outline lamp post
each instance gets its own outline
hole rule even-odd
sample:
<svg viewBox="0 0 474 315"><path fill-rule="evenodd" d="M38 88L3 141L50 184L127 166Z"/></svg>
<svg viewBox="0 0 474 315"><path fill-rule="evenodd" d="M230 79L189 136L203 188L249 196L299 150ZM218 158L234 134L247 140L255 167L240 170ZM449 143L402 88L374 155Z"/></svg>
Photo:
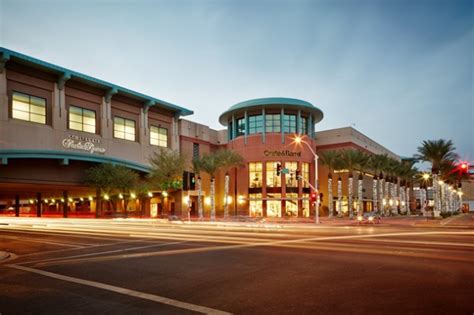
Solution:
<svg viewBox="0 0 474 315"><path fill-rule="evenodd" d="M314 156L315 170L315 174L314 183L315 183L314 187L313 187L316 193L319 193L318 176L318 161L319 157L318 156L309 144L305 141L298 135L296 135L294 139L295 143L299 144L301 143L305 144L313 155ZM317 224L321 223L319 221L319 197L316 201L315 210L315 223Z"/></svg>

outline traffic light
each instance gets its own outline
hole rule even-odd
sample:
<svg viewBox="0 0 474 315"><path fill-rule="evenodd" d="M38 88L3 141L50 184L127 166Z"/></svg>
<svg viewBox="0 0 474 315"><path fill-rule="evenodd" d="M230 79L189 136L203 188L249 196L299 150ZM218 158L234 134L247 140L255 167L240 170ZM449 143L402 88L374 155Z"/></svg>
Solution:
<svg viewBox="0 0 474 315"><path fill-rule="evenodd" d="M467 173L468 171L469 165L467 163L463 162L462 162L460 166L462 174L463 173Z"/></svg>
<svg viewBox="0 0 474 315"><path fill-rule="evenodd" d="M190 190L195 190L195 173L189 173L190 177L190 183L189 181Z"/></svg>
<svg viewBox="0 0 474 315"><path fill-rule="evenodd" d="M319 196L319 202L322 203L323 203L323 193L320 193Z"/></svg>
<svg viewBox="0 0 474 315"><path fill-rule="evenodd" d="M182 183L182 190L186 191L189 190L190 186L189 177L190 173L186 171L183 172Z"/></svg>
<svg viewBox="0 0 474 315"><path fill-rule="evenodd" d="M281 175L281 170L282 168L280 163L277 163L276 168L276 175L279 176Z"/></svg>
<svg viewBox="0 0 474 315"><path fill-rule="evenodd" d="M311 204L314 204L315 203L317 199L317 195L316 192L312 192L310 196L310 200Z"/></svg>

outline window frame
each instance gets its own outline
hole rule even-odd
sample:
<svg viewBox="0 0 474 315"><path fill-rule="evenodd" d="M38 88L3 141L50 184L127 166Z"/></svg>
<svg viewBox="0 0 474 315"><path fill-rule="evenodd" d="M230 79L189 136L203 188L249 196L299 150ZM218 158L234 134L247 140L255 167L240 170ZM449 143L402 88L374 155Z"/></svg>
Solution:
<svg viewBox="0 0 474 315"><path fill-rule="evenodd" d="M97 114L96 110L94 110L80 106L76 105L69 105L68 108L68 129L71 130L82 132L97 134ZM92 132L84 130L84 111L94 112L94 132ZM81 116L82 122L72 121L75 123L80 123L82 127L82 129L77 129L71 128L71 108L80 109L81 111ZM86 124L87 126L91 126L92 125Z"/></svg>
<svg viewBox="0 0 474 315"><path fill-rule="evenodd" d="M281 122L281 114L279 113L268 113L270 114L265 114L265 132L268 133L280 133L282 129Z"/></svg>
<svg viewBox="0 0 474 315"><path fill-rule="evenodd" d="M150 145L155 146L167 148L169 147L169 138L168 129L162 126L158 125L150 125L150 133L149 137L150 141ZM152 138L152 134L155 133L151 130L154 128L158 129L156 130L157 138L155 139ZM159 144L163 142L163 139L160 139L160 135L165 135L166 142L165 145ZM152 140L156 140L157 142L157 144L152 143ZM161 133L162 130L166 131L165 132L165 134Z"/></svg>
<svg viewBox="0 0 474 315"><path fill-rule="evenodd" d="M135 142L137 141L137 130L136 125L137 125L135 120L131 119L116 115L113 120L113 138L118 139ZM124 120L124 129L123 131L119 131L124 133L124 137L122 138L117 136L116 133L117 131L116 126L116 119L120 119ZM129 121L133 122L134 126L134 140L128 139L126 138L126 134L130 134L131 133L127 133L126 130L127 125L126 122Z"/></svg>
<svg viewBox="0 0 474 315"><path fill-rule="evenodd" d="M23 121L40 125L48 125L48 105L47 98L30 94L29 93L21 92L16 90L12 90L11 95L11 118L19 121ZM14 101L15 94L19 94L28 97L28 112L14 108L14 104L15 100ZM32 112L31 107L32 106L40 107L35 104L32 104L31 98L40 99L44 101L44 115ZM31 120L31 114L44 117L44 123ZM24 119L20 118L14 116L15 111L19 112L28 114L28 119ZM22 102L18 101L24 104L26 104Z"/></svg>

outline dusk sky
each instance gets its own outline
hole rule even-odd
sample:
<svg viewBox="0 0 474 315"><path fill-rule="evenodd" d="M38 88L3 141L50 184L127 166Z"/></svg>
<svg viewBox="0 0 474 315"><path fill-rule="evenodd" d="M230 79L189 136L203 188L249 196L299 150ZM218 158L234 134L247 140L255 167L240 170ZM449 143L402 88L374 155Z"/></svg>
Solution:
<svg viewBox="0 0 474 315"><path fill-rule="evenodd" d="M0 0L0 46L141 92L193 110L196 114L185 118L220 129L217 116L231 105L248 99L266 97L290 97L308 101L321 109L326 117L316 126L317 130L352 126L399 155L412 156L423 139L453 139L461 158L473 162L474 158L474 65L473 60L474 26L473 1L396 1L177 1L42 1Z"/></svg>

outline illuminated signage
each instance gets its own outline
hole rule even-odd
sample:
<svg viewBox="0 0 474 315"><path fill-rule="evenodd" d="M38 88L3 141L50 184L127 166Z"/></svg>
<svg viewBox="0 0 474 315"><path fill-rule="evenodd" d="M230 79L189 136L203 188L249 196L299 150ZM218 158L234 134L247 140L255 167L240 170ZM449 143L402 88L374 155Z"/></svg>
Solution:
<svg viewBox="0 0 474 315"><path fill-rule="evenodd" d="M106 149L98 146L101 142L100 139L81 136L73 135L69 135L62 140L62 144L63 148L80 150L88 152L92 154L97 153L101 154L105 153Z"/></svg>
<svg viewBox="0 0 474 315"><path fill-rule="evenodd" d="M299 151L281 150L275 150L269 151L271 150L265 150L264 153L265 156L278 157L301 157L301 152Z"/></svg>

